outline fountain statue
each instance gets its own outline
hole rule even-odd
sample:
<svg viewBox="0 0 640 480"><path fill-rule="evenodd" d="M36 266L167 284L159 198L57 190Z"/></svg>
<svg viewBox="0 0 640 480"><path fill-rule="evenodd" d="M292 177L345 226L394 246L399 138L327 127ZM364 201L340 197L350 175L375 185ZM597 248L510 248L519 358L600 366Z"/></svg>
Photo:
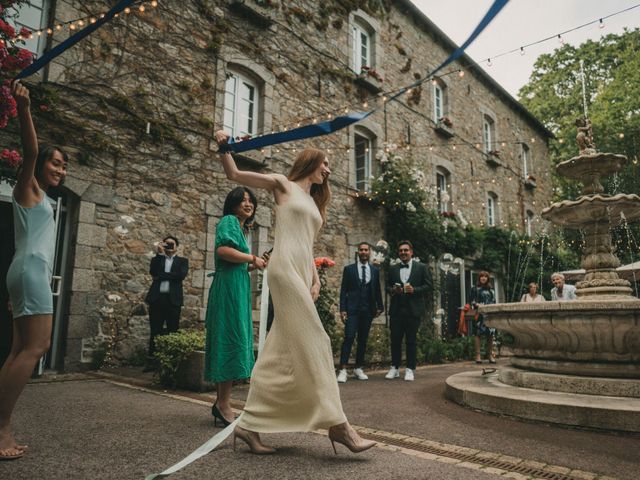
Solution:
<svg viewBox="0 0 640 480"><path fill-rule="evenodd" d="M585 245L581 264L586 273L583 280L576 284L578 299L574 301L485 305L480 308L488 325L510 334L513 338L511 365L479 380L475 372L454 375L447 380L447 393L453 400L480 409L551 422L599 428L640 432L640 299L633 296L629 282L619 277L615 269L621 265L612 243L610 230L624 221L629 222L640 219L640 196L631 194L605 195L600 179L622 170L628 159L622 155L597 152L592 139L591 125L587 117L577 120L579 155L557 165L556 172L567 178L581 181L583 185L582 195L575 200L565 200L554 204L543 210L542 216L553 223L569 228L584 229Z"/></svg>

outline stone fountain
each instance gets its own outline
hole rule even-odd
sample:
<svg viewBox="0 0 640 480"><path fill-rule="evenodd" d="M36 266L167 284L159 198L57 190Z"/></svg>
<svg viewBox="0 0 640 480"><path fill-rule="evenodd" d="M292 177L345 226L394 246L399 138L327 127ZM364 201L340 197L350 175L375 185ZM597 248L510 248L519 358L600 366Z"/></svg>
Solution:
<svg viewBox="0 0 640 480"><path fill-rule="evenodd" d="M487 324L513 336L511 365L487 375L472 371L447 378L447 395L459 403L483 410L549 422L595 428L640 432L640 299L633 297L629 281L619 278L616 269L620 264L611 241L611 228L640 218L640 196L627 194L605 195L600 180L621 170L627 162L626 156L597 152L593 143L588 120L577 120L580 155L558 164L557 172L564 177L581 181L583 185L582 196L575 200L567 200L553 204L541 212L544 218L558 225L584 230L586 240L581 264L586 273L584 279L576 284L578 301L559 302L497 304L480 307Z"/></svg>

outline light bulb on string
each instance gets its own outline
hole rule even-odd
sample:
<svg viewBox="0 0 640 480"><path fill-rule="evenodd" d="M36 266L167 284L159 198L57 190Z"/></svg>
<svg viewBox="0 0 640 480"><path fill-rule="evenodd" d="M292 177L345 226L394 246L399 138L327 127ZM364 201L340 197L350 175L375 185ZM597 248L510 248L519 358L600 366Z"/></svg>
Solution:
<svg viewBox="0 0 640 480"><path fill-rule="evenodd" d="M132 10L128 7L127 6L124 10L125 15L126 14L129 14L131 11Z"/></svg>
<svg viewBox="0 0 640 480"><path fill-rule="evenodd" d="M558 40L558 42L562 45L564 45L564 39L559 33L557 36Z"/></svg>
<svg viewBox="0 0 640 480"><path fill-rule="evenodd" d="M624 139L624 133L619 133L618 136L619 139Z"/></svg>
<svg viewBox="0 0 640 480"><path fill-rule="evenodd" d="M605 25L602 18L599 19L599 23L598 27L601 29L602 29L606 26Z"/></svg>
<svg viewBox="0 0 640 480"><path fill-rule="evenodd" d="M458 76L461 78L463 78L465 74L464 70L461 69L460 71L459 69Z"/></svg>
<svg viewBox="0 0 640 480"><path fill-rule="evenodd" d="M523 56L525 55L525 52L524 47L520 47L520 55Z"/></svg>
<svg viewBox="0 0 640 480"><path fill-rule="evenodd" d="M492 63L490 58L488 58L487 61L487 66L490 67L492 66Z"/></svg>
<svg viewBox="0 0 640 480"><path fill-rule="evenodd" d="M139 10L142 14L145 10L145 6L144 5L140 5L139 8Z"/></svg>
<svg viewBox="0 0 640 480"><path fill-rule="evenodd" d="M151 2L151 6L155 8L156 6L157 8L158 2L155 0L154 0Z"/></svg>
<svg viewBox="0 0 640 480"><path fill-rule="evenodd" d="M362 105L364 107L362 108L367 108L368 106L368 102L365 100Z"/></svg>

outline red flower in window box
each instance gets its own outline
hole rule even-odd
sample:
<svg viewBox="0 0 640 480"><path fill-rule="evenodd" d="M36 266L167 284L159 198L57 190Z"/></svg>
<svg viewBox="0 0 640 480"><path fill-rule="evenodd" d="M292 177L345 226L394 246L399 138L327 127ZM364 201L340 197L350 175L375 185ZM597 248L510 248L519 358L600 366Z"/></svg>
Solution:
<svg viewBox="0 0 640 480"><path fill-rule="evenodd" d="M438 122L441 123L447 127L452 128L453 126L453 124L450 118L446 116L444 116L440 118L439 117Z"/></svg>
<svg viewBox="0 0 640 480"><path fill-rule="evenodd" d="M366 73L366 75L374 78L380 82L384 81L382 76L373 68L367 66L363 66L361 75Z"/></svg>
<svg viewBox="0 0 640 480"><path fill-rule="evenodd" d="M335 261L334 261L328 257L315 257L314 261L316 268L329 268L335 266Z"/></svg>

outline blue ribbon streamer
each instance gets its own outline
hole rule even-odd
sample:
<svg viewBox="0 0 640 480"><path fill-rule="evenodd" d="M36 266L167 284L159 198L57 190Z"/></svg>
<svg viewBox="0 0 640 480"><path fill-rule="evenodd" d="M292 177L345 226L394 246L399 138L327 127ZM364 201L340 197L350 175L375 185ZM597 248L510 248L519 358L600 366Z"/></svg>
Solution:
<svg viewBox="0 0 640 480"><path fill-rule="evenodd" d="M269 134L247 140L235 142L233 138L229 139L228 144L220 147L221 152L231 151L237 153L261 148L286 142L305 139L332 133L357 122L371 115L379 109L379 107L366 112L356 112L317 124L309 125L283 132ZM420 85L443 68L462 56L466 49L491 22L510 0L495 0L483 18L465 42L435 69L427 74L424 78L400 90L389 98L389 101L397 98L410 89Z"/></svg>
<svg viewBox="0 0 640 480"><path fill-rule="evenodd" d="M106 13L104 17L100 18L94 23L89 25L76 33L40 57L29 66L22 70L15 78L17 80L31 75L35 73L65 51L90 34L114 18L114 16L122 11L136 0L122 0Z"/></svg>

